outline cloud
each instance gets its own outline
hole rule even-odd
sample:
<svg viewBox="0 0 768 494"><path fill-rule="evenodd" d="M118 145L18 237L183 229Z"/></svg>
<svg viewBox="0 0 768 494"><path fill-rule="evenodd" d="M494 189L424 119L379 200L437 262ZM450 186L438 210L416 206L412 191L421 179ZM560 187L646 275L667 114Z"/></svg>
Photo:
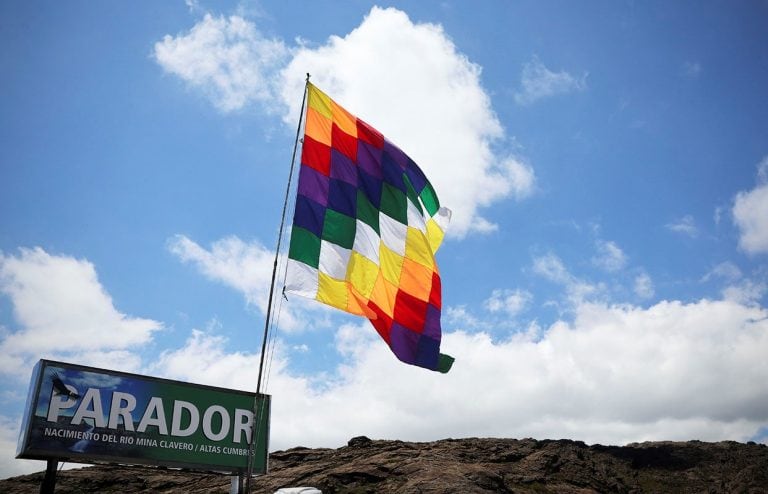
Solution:
<svg viewBox="0 0 768 494"><path fill-rule="evenodd" d="M758 164L757 185L752 190L739 192L735 197L732 210L733 219L740 233L739 242L739 247L750 254L768 253L768 155Z"/></svg>
<svg viewBox="0 0 768 494"><path fill-rule="evenodd" d="M529 105L539 100L561 94L585 90L587 86L587 73L577 78L565 71L554 72L549 69L535 56L531 61L524 64L521 76L521 90L515 94L515 101L521 105Z"/></svg>
<svg viewBox="0 0 768 494"><path fill-rule="evenodd" d="M463 328L476 329L483 326L486 322L481 320L469 312L466 305L461 305L457 306L452 306L444 307L442 313L442 322L443 326L451 325L454 327L459 327Z"/></svg>
<svg viewBox="0 0 768 494"><path fill-rule="evenodd" d="M214 242L209 251L184 235L176 235L168 240L168 249L183 262L192 264L208 279L219 282L242 293L249 304L255 305L262 313L266 313L267 303L267 295L269 290L274 259L274 253L257 241L247 243L235 236L230 236Z"/></svg>
<svg viewBox="0 0 768 494"><path fill-rule="evenodd" d="M41 358L76 358L79 362L92 365L108 363L113 367L117 361L123 370L135 370L140 360L131 349L149 342L154 332L162 329L162 323L153 320L131 317L118 311L114 306L113 301L99 281L94 267L90 262L69 257L52 255L40 248L21 249L18 256L0 254L0 293L9 297L19 329L2 334L0 351L4 356L0 369L2 373L28 372L30 360Z"/></svg>
<svg viewBox="0 0 768 494"><path fill-rule="evenodd" d="M501 289L495 289L491 295L483 304L486 309L492 313L503 312L510 316L514 317L527 309L533 299L533 295L526 290L516 289L517 290Z"/></svg>
<svg viewBox="0 0 768 494"><path fill-rule="evenodd" d="M627 258L623 251L615 242L611 241L598 240L597 245L598 255L593 257L592 261L594 265L608 272L615 272L624 268L627 262Z"/></svg>
<svg viewBox="0 0 768 494"><path fill-rule="evenodd" d="M757 282L749 279L745 279L725 287L722 292L724 299L734 301L745 305L756 304L765 294L768 290L768 285L763 281Z"/></svg>
<svg viewBox="0 0 768 494"><path fill-rule="evenodd" d="M21 460L15 458L15 454L18 436L18 432L21 428L21 422L20 418L11 418L0 415L0 472L3 478L9 478L15 476L28 474L45 469L45 464L35 460Z"/></svg>
<svg viewBox="0 0 768 494"><path fill-rule="evenodd" d="M572 305L577 305L581 303L586 299L594 296L603 292L604 288L601 284L593 284L585 281L571 274L557 255L550 253L533 259L533 272L552 282L564 287L568 301Z"/></svg>
<svg viewBox="0 0 768 494"><path fill-rule="evenodd" d="M694 219L691 215L685 215L679 219L664 225L667 229L673 232L683 234L693 238L698 237L699 231Z"/></svg>
<svg viewBox="0 0 768 494"><path fill-rule="evenodd" d="M274 390L275 395L272 402L271 449L283 449L297 445L334 444L338 436L329 433L323 421L335 414L327 407L320 413L319 407L333 401L332 395L325 394L323 404L317 399L325 393L322 385L307 377L291 375L288 369L288 362L279 350L273 353L270 347L267 353L271 356L265 368L265 387L261 390ZM152 368L153 374L169 378L255 392L259 365L259 354L246 352L227 352L226 347L228 340L224 337L195 329L181 348L164 352ZM335 402L337 416L343 416L353 421L355 414L351 408Z"/></svg>
<svg viewBox="0 0 768 494"><path fill-rule="evenodd" d="M177 235L168 240L168 249L181 261L192 265L209 280L223 284L241 293L249 305L256 309L262 314L266 314L275 253L256 240L248 243L235 236L231 236L215 241L208 250L184 235ZM300 322L301 314L313 313L313 325L323 324L324 318L315 316L328 311L319 304L306 304L301 297L291 297L291 303L280 307L280 329L290 331L311 325L305 322ZM273 301L277 304L283 304L278 293ZM282 273L283 260L279 259L278 273ZM277 279L277 286L279 290L281 280Z"/></svg>
<svg viewBox="0 0 768 494"><path fill-rule="evenodd" d="M305 74L311 72L313 81L339 103L375 127L410 155L425 172L437 190L441 203L454 211L448 235L459 238L471 232L489 233L498 227L482 216L480 210L506 198L524 199L534 193L536 181L534 169L523 160L505 150L512 147L480 81L481 68L459 51L439 24L413 23L403 11L373 7L360 25L345 36L331 36L324 44L312 45L305 42L290 48L278 40L266 40L252 23L240 17L218 18L208 15L187 33L175 37L167 36L155 46L155 58L165 69L207 94L217 107L225 111L239 110L255 103L268 112L282 111L286 125L294 128L298 119Z"/></svg>
<svg viewBox="0 0 768 494"><path fill-rule="evenodd" d="M661 302L646 309L628 305L579 304L572 322L558 321L544 331L517 333L501 341L484 332L446 331L442 347L458 360L449 374L441 375L398 363L367 322L341 326L334 337L337 350L346 360L321 382L288 372L289 361L277 351L267 392L273 392L272 450L296 445L338 447L355 435L406 440L433 440L438 438L483 436L502 437L570 438L592 443L617 444L648 440L749 440L768 422L768 387L768 362L763 358L768 348L768 310L727 300L703 300L693 303ZM196 331L182 348L165 354L157 367L169 377L244 389L253 388L256 355L225 352L223 338Z"/></svg>
<svg viewBox="0 0 768 494"><path fill-rule="evenodd" d="M258 376L259 355L246 352L239 352L227 353L225 348L228 341L226 337L194 329L181 348L164 351L155 363L150 366L150 370L155 374L169 378L185 378L197 383L229 387L249 391L255 391L256 380ZM234 381L233 377L238 374L242 374L240 378Z"/></svg>
<svg viewBox="0 0 768 494"><path fill-rule="evenodd" d="M647 273L641 273L635 277L634 284L634 291L637 296L643 299L649 299L653 296L655 292L652 279Z"/></svg>
<svg viewBox="0 0 768 494"><path fill-rule="evenodd" d="M735 264L729 261L725 261L717 265L702 278L701 282L706 282L714 278L720 278L730 282L736 281L742 277L742 272Z"/></svg>
<svg viewBox="0 0 768 494"><path fill-rule="evenodd" d="M504 131L480 82L481 68L461 53L438 24L415 24L400 10L374 7L359 27L344 37L332 36L325 45L316 48L301 47L282 73L283 99L291 108L286 121L294 122L298 114L303 73L310 72L313 80L341 104L372 124L411 156L416 161L433 183L443 204L454 211L448 235L461 236L473 231L482 232L493 231L494 226L479 214L480 209L506 197L525 198L533 192L535 181L534 169L517 158L494 150L494 145L504 141Z"/></svg>
<svg viewBox="0 0 768 494"><path fill-rule="evenodd" d="M241 109L254 101L268 105L273 96L275 82L272 76L275 69L284 63L289 51L280 40L267 39L250 23L239 16L217 17L208 14L187 33L174 36L167 35L154 45L153 57L166 71L179 77L195 88L201 89L220 110L226 112ZM198 9L197 1L187 2L190 9Z"/></svg>

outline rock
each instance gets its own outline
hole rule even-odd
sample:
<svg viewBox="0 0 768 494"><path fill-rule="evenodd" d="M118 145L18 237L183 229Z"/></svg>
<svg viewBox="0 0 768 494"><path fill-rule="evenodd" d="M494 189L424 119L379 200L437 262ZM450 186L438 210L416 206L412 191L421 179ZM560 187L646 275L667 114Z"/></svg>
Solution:
<svg viewBox="0 0 768 494"><path fill-rule="evenodd" d="M567 440L467 438L420 443L371 439L361 436L350 439L346 447L335 449L312 449L299 447L270 454L269 474L254 479L252 493L272 493L281 488L300 486L314 486L325 494L402 493L444 494L457 493L516 493L523 492L581 494L610 492L632 494L668 492L687 492L768 494L768 446L753 443L655 442L632 444L624 447L593 445ZM229 476L143 467L111 466L95 466L81 469L60 471L55 493L129 493L142 492L229 493ZM0 492L11 494L37 494L43 475L39 473L0 481Z"/></svg>
<svg viewBox="0 0 768 494"><path fill-rule="evenodd" d="M350 447L356 448L369 446L373 441L369 438L365 436L358 436L354 437L348 441L347 446Z"/></svg>

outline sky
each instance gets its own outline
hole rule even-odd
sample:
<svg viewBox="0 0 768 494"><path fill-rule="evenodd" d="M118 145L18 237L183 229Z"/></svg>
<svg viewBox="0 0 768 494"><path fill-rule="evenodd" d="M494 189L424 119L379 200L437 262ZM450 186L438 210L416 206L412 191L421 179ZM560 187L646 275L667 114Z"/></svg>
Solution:
<svg viewBox="0 0 768 494"><path fill-rule="evenodd" d="M0 478L45 469L42 462L13 459L32 366L42 358L255 392L262 335L281 216L306 77L350 111L375 127L417 162L454 216L437 258L443 284L442 351L457 359L446 375L399 363L367 321L297 297L277 298L264 390L273 396L270 449L343 446L353 436L426 442L449 437L564 438L611 445L650 440L768 441L768 39L768 2L755 0L739 2L591 1L396 1L380 5L359 1L14 2L0 2L0 363Z"/></svg>

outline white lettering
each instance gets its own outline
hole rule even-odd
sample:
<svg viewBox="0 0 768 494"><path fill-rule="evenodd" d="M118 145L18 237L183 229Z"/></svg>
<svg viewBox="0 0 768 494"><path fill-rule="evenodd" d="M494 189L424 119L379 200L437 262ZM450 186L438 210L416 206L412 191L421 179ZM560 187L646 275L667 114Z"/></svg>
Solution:
<svg viewBox="0 0 768 494"><path fill-rule="evenodd" d="M121 416L125 430L133 431L134 429L133 419L131 413L135 408L137 403L135 397L128 393L118 392L113 392L110 410L108 427L116 430L120 418Z"/></svg>
<svg viewBox="0 0 768 494"><path fill-rule="evenodd" d="M183 437L192 435L198 428L200 418L199 415L199 411L194 404L185 401L178 400L174 401L174 406L172 420L171 435ZM190 416L188 425L186 428L182 428L182 418L184 409L188 411Z"/></svg>
<svg viewBox="0 0 768 494"><path fill-rule="evenodd" d="M148 438L142 438L140 437L136 439L136 444L139 446L146 446L157 447L158 444L156 439Z"/></svg>
<svg viewBox="0 0 768 494"><path fill-rule="evenodd" d="M225 438L229 431L230 425L230 418L228 412L223 406L217 405L212 405L205 411L203 419L203 434L209 439L215 441L219 441ZM218 433L214 433L212 430L212 423L213 415L217 413L221 416L221 426Z"/></svg>
<svg viewBox="0 0 768 494"><path fill-rule="evenodd" d="M84 418L93 418L96 427L106 427L107 423L104 416L99 388L89 388L78 407L76 412L70 424L76 425L80 424Z"/></svg>
<svg viewBox="0 0 768 494"><path fill-rule="evenodd" d="M241 443L241 438L244 432L246 442L250 444L251 438L251 423L253 420L253 412L242 409L235 409L235 419L233 435L233 442L237 443Z"/></svg>
<svg viewBox="0 0 768 494"><path fill-rule="evenodd" d="M159 434L167 435L168 431L165 416L163 403L161 397L152 397L150 400L136 431L139 432L144 432L149 425L157 426Z"/></svg>

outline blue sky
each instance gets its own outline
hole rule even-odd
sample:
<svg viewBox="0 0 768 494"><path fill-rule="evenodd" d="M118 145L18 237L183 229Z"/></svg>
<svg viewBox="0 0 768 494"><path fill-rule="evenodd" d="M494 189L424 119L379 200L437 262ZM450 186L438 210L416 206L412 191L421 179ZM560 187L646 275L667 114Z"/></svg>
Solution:
<svg viewBox="0 0 768 494"><path fill-rule="evenodd" d="M768 440L768 132L768 5L764 2L394 2L378 6L365 2L188 2L2 2L0 14L0 236L0 477L43 469L43 464L12 459L31 367L43 358L254 391L270 272L306 72L322 90L402 147L422 167L454 218L438 257L443 283L443 351L457 357L453 370L445 376L398 363L367 322L294 297L280 302L280 324L271 348L267 391L273 395L272 450L300 445L338 447L355 435L413 440L471 436L569 438L612 445L645 440Z"/></svg>

